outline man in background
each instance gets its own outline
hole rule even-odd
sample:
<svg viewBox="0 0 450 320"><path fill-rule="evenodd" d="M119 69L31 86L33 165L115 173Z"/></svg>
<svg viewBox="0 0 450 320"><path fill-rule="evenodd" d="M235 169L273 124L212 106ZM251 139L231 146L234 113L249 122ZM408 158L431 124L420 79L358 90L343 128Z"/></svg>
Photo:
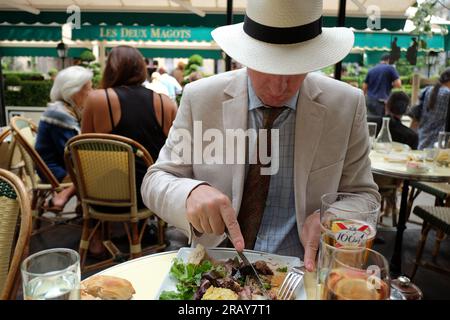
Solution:
<svg viewBox="0 0 450 320"><path fill-rule="evenodd" d="M163 85L165 85L168 91L168 94L172 101L176 102L176 97L182 93L182 88L177 79L167 73L165 69L162 66L158 71L161 76L159 80Z"/></svg>
<svg viewBox="0 0 450 320"><path fill-rule="evenodd" d="M371 69L369 71L363 83L363 90L366 97L368 114L376 116L383 116L385 113L385 103L391 92L392 88L401 88L401 81L398 73L394 67L389 64L390 56L389 54L384 54L381 59L380 63Z"/></svg>
<svg viewBox="0 0 450 320"><path fill-rule="evenodd" d="M390 117L389 128L393 141L409 145L413 150L417 149L418 145L418 136L416 132L410 128L402 124L401 119L406 112L410 103L410 99L407 94L402 91L393 92L389 97L386 103L386 107L385 109L386 115ZM380 130L382 125L382 116L368 116L368 122L377 122L377 135Z"/></svg>

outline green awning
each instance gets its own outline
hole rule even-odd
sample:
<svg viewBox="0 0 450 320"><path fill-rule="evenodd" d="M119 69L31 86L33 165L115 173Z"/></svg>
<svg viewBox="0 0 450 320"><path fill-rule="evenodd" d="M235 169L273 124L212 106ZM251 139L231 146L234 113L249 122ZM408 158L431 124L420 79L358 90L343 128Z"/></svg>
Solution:
<svg viewBox="0 0 450 320"><path fill-rule="evenodd" d="M355 53L350 53L344 58L343 62L346 63L357 63L362 64L363 62L363 54Z"/></svg>
<svg viewBox="0 0 450 320"><path fill-rule="evenodd" d="M405 34L374 32L355 32L355 42L353 47L358 49L369 50L390 50L392 41L397 37L397 44L401 49L402 51L406 51L408 47L410 47L413 42L413 38L418 37L410 34ZM426 50L441 51L445 51L445 37L439 34L435 34L431 37L421 37L416 40L425 40L427 44Z"/></svg>
<svg viewBox="0 0 450 320"><path fill-rule="evenodd" d="M58 57L57 53L56 48L42 47L41 48L37 47L0 47L0 56L9 56L13 57L18 56L32 56L53 57ZM89 49L83 48L69 48L68 57L79 58L82 52Z"/></svg>
<svg viewBox="0 0 450 320"><path fill-rule="evenodd" d="M62 38L62 26L24 26L4 25L0 25L0 40L21 41L60 41Z"/></svg>
<svg viewBox="0 0 450 320"><path fill-rule="evenodd" d="M128 41L205 41L210 42L212 41L211 32L214 28L198 27L174 27L144 26L120 26L116 25L110 26L105 25L103 26L84 26L79 29L74 29L72 32L72 40L85 40Z"/></svg>
<svg viewBox="0 0 450 320"><path fill-rule="evenodd" d="M218 60L223 58L221 50L212 50L190 49L180 49L146 48L137 48L141 53L144 57L151 58L188 58L195 54L201 55L204 59L213 59ZM107 48L108 53L112 48Z"/></svg>
<svg viewBox="0 0 450 320"><path fill-rule="evenodd" d="M88 12L82 11L81 18L83 24L98 25L102 24L111 25L121 24L130 26L134 25L147 26L167 26L180 27L184 26L193 27L209 27L213 28L226 24L226 14L222 13L218 14L208 14L204 17L189 13L166 13L120 12ZM0 23L5 22L13 24L24 23L29 24L40 23L47 24L52 23L65 24L70 14L63 12L59 12L43 11L38 15L20 11L0 11ZM381 29L385 28L391 31L397 31L403 28L407 18L385 18L381 17ZM363 30L367 28L367 17L346 17L346 27L352 27L359 30ZM324 19L324 27L333 27L337 25L337 17L327 16ZM244 14L235 14L232 19L235 23L244 21Z"/></svg>

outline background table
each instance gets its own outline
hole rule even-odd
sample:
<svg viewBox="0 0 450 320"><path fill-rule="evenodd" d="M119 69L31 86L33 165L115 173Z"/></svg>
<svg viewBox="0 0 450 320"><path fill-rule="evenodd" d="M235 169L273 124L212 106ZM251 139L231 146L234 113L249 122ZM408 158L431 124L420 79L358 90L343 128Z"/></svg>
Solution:
<svg viewBox="0 0 450 320"><path fill-rule="evenodd" d="M172 260L176 257L177 251L171 251L151 255L131 260L112 267L98 273L100 275L107 275L120 277L129 280L135 289L136 293L133 298L137 300L153 300L157 299L156 295L161 285L171 266ZM305 277L305 285L307 296L309 300L314 299L316 294L315 287L316 289L315 273L307 273Z"/></svg>
<svg viewBox="0 0 450 320"><path fill-rule="evenodd" d="M406 228L407 212L407 205L409 186L410 181L435 182L450 182L450 168L445 168L435 167L433 163L429 161L430 171L423 173L411 173L406 170L406 162L390 162L385 160L386 154L380 153L376 151L372 151L370 155L372 172L377 174L399 179L403 181L401 201L397 226L397 231L394 250L391 260L391 264L390 267L392 275L396 277L401 275L401 259L403 233Z"/></svg>

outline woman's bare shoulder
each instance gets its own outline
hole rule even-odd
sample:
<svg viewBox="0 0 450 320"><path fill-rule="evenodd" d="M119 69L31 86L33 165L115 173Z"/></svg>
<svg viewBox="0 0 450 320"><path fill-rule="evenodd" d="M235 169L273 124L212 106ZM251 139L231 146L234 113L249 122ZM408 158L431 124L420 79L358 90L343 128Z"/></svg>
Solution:
<svg viewBox="0 0 450 320"><path fill-rule="evenodd" d="M94 89L96 90L92 90L89 95L89 98L91 101L98 102L104 101L106 97L105 94L105 90L103 89Z"/></svg>

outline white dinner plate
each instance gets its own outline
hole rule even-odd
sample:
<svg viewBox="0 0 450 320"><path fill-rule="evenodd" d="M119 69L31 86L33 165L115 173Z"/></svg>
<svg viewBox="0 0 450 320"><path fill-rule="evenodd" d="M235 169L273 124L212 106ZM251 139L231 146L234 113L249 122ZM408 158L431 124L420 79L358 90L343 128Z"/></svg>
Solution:
<svg viewBox="0 0 450 320"><path fill-rule="evenodd" d="M244 254L251 263L261 260L265 261L270 266L274 268L282 267L286 266L288 270L293 267L299 267L303 266L303 262L298 257L284 256L249 250L244 250ZM236 258L237 254L234 249L226 248L207 248L206 251L210 258L217 260L224 260ZM170 276L170 268L169 268L161 286L158 291L154 299L158 300L160 295L164 291L177 291L176 286L177 281ZM187 262L189 255L195 248L181 248L178 252L176 258L180 259L184 262ZM303 281L297 288L295 294L296 300L307 300L306 292Z"/></svg>

